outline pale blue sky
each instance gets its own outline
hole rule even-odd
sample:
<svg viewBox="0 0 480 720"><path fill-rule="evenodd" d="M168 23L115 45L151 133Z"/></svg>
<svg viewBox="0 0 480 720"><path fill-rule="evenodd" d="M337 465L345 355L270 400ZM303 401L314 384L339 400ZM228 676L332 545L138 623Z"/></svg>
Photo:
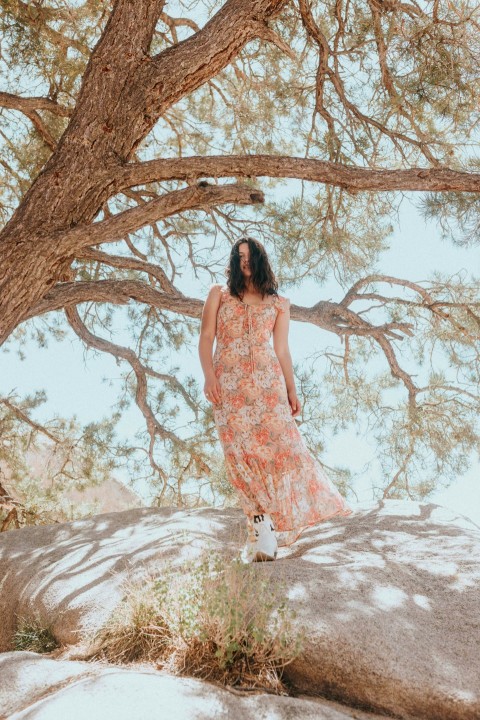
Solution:
<svg viewBox="0 0 480 720"><path fill-rule="evenodd" d="M0 354L0 393L5 394L15 389L21 395L45 388L49 402L35 415L41 422L55 415L70 416L74 414L83 422L95 421L108 414L118 392L119 369L111 356L96 356L90 351L85 361L85 350L73 333L62 344L51 340L47 349L40 349L30 343L26 349L27 359L20 362L14 352ZM409 200L405 199L401 207L400 222L390 240L390 249L383 254L379 267L381 272L415 281L429 279L435 270L451 274L464 268L478 276L480 267L472 265L479 255L472 250L463 249L441 241L438 229L433 223L425 223ZM373 460L370 476L357 483L355 488L361 502L372 499L370 480L375 481L375 447L364 438L360 438L350 431L331 437L323 460L328 465L347 465L355 472L360 472L366 463ZM480 464L475 459L470 470L463 478L453 480L449 488L436 493L428 500L444 505L469 516L480 524ZM302 323L292 322L290 336L291 351L294 362L298 362L314 348L335 343L335 338L330 334ZM300 289L279 292L289 296L294 304L311 305L320 299L341 299L342 293L333 281L320 288L307 281ZM121 426L122 434L133 436L144 420L134 407L127 414ZM195 351L183 360L184 366L202 382L204 377ZM197 297L203 297L206 286L188 286L188 293ZM102 382L102 378L110 378L112 383ZM178 363L178 358L172 355L172 363ZM149 493L145 491L144 496L146 501Z"/></svg>

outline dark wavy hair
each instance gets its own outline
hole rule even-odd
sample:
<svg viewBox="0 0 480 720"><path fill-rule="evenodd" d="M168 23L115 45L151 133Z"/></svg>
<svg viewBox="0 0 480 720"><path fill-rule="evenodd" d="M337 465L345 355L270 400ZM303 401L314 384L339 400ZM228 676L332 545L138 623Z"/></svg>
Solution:
<svg viewBox="0 0 480 720"><path fill-rule="evenodd" d="M259 241L250 237L244 237L237 240L232 247L229 260L229 264L226 269L227 285L231 294L241 299L240 295L245 291L246 287L240 264L239 246L243 243L248 244L249 249L251 276L251 281L255 289L262 294L262 300L265 295L278 295L278 284L271 268L265 248Z"/></svg>

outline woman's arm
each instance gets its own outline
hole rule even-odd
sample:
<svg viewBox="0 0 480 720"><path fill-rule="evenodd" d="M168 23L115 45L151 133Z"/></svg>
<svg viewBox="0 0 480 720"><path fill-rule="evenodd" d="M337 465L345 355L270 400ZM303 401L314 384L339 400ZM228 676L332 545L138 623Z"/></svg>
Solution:
<svg viewBox="0 0 480 720"><path fill-rule="evenodd" d="M286 306L284 312L278 312L273 331L273 345L275 353L279 361L285 380L289 402L294 417L298 415L301 411L301 406L297 396L293 371L292 362L288 342L288 338L290 315L290 301L286 298Z"/></svg>
<svg viewBox="0 0 480 720"><path fill-rule="evenodd" d="M200 360L205 378L204 392L208 401L217 403L220 403L220 385L214 373L212 358L213 345L216 334L216 319L221 297L220 285L212 285L204 305L202 313L200 334L198 347Z"/></svg>

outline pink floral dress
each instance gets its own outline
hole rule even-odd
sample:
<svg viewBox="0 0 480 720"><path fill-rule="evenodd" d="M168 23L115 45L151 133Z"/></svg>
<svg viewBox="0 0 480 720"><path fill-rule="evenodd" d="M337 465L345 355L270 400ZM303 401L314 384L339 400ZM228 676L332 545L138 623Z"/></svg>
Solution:
<svg viewBox="0 0 480 720"><path fill-rule="evenodd" d="M283 372L270 340L278 313L287 310L289 301L286 297L271 295L260 305L249 305L231 295L226 285L221 288L221 300L217 316L216 345L213 357L214 372L221 386L221 402L213 405L214 419L225 456L228 478L237 491L251 532L254 513L270 513L275 527L279 546L291 545L305 528L336 515L350 515L352 511L316 461L310 454L291 414Z"/></svg>

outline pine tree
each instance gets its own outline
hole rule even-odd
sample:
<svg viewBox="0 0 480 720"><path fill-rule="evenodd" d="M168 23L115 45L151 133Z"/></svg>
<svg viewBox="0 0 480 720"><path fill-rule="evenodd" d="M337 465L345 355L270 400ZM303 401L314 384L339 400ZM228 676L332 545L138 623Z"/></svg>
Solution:
<svg viewBox="0 0 480 720"><path fill-rule="evenodd" d="M297 370L305 400L305 430L312 448L321 449L325 430L356 422L368 426L376 438L385 473L379 495L425 497L440 481L464 470L478 442L479 297L476 279L456 273L422 282L383 275L375 270L404 191L420 192L425 215L439 219L443 233L457 242L476 243L480 175L473 149L478 136L480 36L476 3L398 2L394 0L293 0L197 0L165 4L162 0L71 3L4 0L0 3L2 86L0 94L0 211L4 225L0 235L0 343L21 343L27 334L44 343L45 334L59 337L72 330L90 348L113 355L125 369L125 395L119 400L118 413L133 399L145 417L145 448L158 503L187 502L181 488L186 478L210 482L222 498L227 494L216 454L212 413L203 400L198 380L166 365L170 350L180 353L197 335L203 300L180 291L182 273L206 283L219 281L232 242L242 234L254 235L267 245L283 289L297 287L306 276L316 282L319 297L312 307L291 306L291 318L331 332L336 352L313 355L311 365ZM322 284L332 273L343 290L336 302L322 299ZM181 434L174 428L178 412L190 413L189 432ZM113 329L121 324L128 332L129 342L122 346L113 340ZM368 371L370 359L381 357L385 368L380 377ZM4 423L20 416L3 401ZM93 445L113 428L98 426ZM17 408L25 404L27 433L29 399L17 399ZM338 482L347 483L349 473L339 468Z"/></svg>

